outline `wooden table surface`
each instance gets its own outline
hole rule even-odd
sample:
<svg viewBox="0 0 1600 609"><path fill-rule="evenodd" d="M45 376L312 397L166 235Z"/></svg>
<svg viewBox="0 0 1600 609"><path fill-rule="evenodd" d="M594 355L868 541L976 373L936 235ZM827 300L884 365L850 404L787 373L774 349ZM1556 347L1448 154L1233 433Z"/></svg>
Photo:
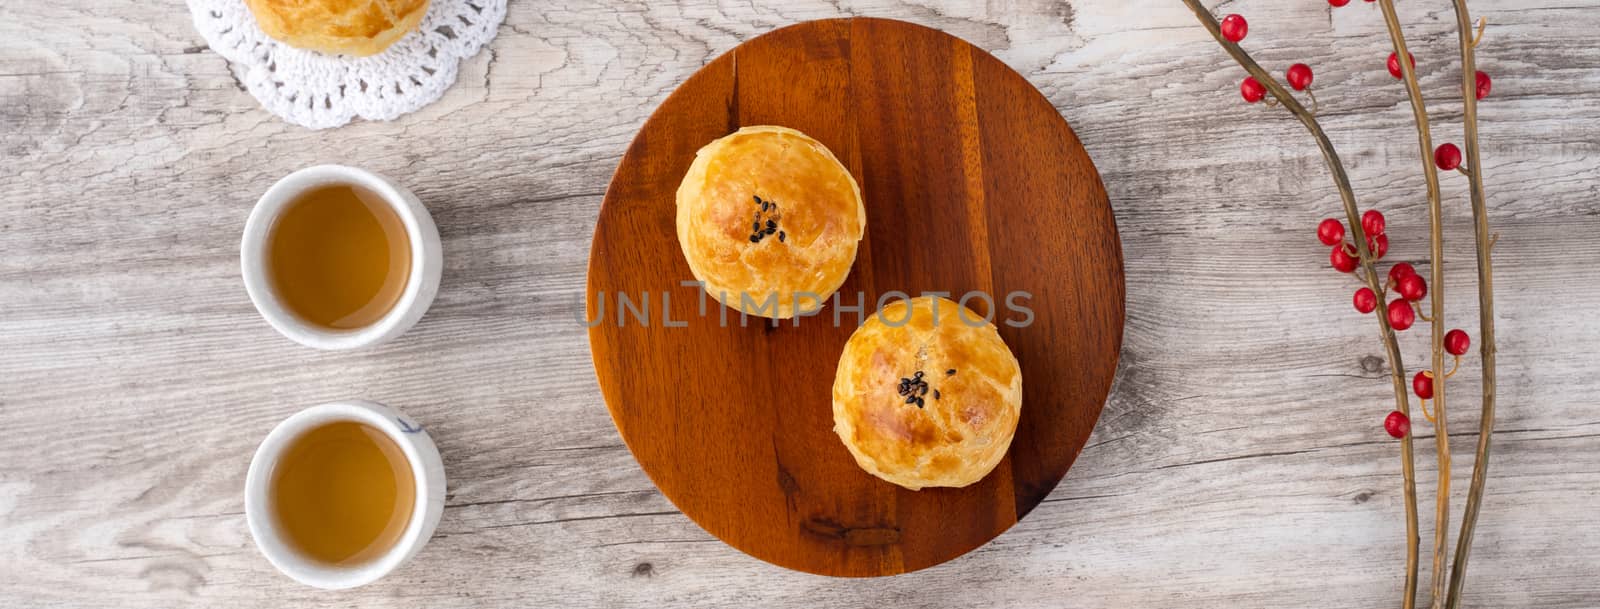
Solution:
<svg viewBox="0 0 1600 609"><path fill-rule="evenodd" d="M1351 281L1329 270L1313 228L1339 201L1311 140L1287 114L1240 102L1236 68L1177 0L684 2L516 1L491 48L466 64L455 87L438 103L399 120L312 133L264 113L193 30L182 1L0 1L0 431L0 607L498 607L1395 607L1404 559L1398 445L1380 431L1391 398L1374 324L1350 310ZM787 23L846 14L896 17L947 30L995 53L1041 89L1074 127L1100 168L1115 208L1126 258L1128 319L1118 381L1090 443L1063 483L1017 527L967 556L922 572L878 580L838 580L786 571L741 554L702 532L657 492L622 445L597 391L578 305L599 199L624 149L651 110L689 73L736 43ZM1599 257L1600 1L1473 0L1492 25L1478 59L1496 85L1480 110L1489 206L1496 230L1500 418L1493 467L1466 588L1468 607L1600 608L1600 384ZM447 268L434 308L411 333L385 347L354 353L317 353L282 339L254 313L239 278L238 239L253 200L280 175L320 161L354 164L399 177L431 207L444 241ZM245 469L255 446L278 420L309 404L354 396L383 401L426 423L445 457L450 494L437 535L417 557L388 578L358 591L318 592L281 577L254 549L241 511ZM1427 222L1410 112L1402 88L1383 71L1389 43L1374 7L1243 0L1225 8L1251 17L1249 48L1276 71L1297 60L1315 66L1325 125L1347 159L1361 202L1388 212L1393 259L1422 263ZM1460 139L1454 14L1443 1L1401 5L1440 139ZM1465 180L1444 175L1451 326L1477 328ZM1478 388L1474 356L1453 388L1454 529L1473 459ZM1425 540L1436 473L1429 427L1418 424ZM1426 353L1425 333L1409 331L1402 344L1410 362Z"/></svg>

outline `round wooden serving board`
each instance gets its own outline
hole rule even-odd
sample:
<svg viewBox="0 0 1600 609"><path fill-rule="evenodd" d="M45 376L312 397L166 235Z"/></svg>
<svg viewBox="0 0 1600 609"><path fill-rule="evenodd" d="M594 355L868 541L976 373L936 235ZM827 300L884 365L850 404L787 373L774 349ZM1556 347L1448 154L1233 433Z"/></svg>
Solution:
<svg viewBox="0 0 1600 609"><path fill-rule="evenodd" d="M587 291L591 349L600 387L620 433L645 471L673 503L706 530L740 550L787 568L835 576L881 576L916 570L958 557L1004 532L1041 501L1061 479L1090 435L1114 377L1124 321L1124 282L1119 238L1103 185L1088 155L1062 117L1025 79L988 54L948 34L903 22L858 18L805 22L748 41L707 65L678 88L649 119L624 156L607 191L592 244ZM1008 456L988 477L970 487L905 490L862 472L832 430L831 391L837 359L855 326L886 292L992 293L998 329L1021 363L1024 398L1021 420ZM867 205L867 233L839 300L818 315L775 327L754 316L742 327L738 313L701 298L676 240L675 191L700 146L748 125L782 125L805 132L830 148L858 180ZM1032 324L1018 328L1002 322L1025 320L1005 306L1006 293L1031 292ZM634 315L648 293L648 326ZM619 319L618 293L636 305ZM838 308L858 305L857 293L865 293L865 314ZM980 314L991 308L981 300L967 301Z"/></svg>

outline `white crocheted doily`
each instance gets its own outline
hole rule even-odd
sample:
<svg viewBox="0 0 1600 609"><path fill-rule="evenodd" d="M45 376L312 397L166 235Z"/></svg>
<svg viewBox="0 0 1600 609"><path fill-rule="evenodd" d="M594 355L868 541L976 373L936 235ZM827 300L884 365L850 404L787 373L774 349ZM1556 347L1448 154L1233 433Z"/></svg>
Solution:
<svg viewBox="0 0 1600 609"><path fill-rule="evenodd" d="M494 37L506 11L507 0L432 0L420 27L399 40L383 52L369 57L330 55L290 47L264 35L243 0L187 0L196 27L212 49L227 60L246 88L266 109L292 123L314 129L337 127L357 117L369 120L390 120L436 101L456 79L459 62L474 55Z"/></svg>

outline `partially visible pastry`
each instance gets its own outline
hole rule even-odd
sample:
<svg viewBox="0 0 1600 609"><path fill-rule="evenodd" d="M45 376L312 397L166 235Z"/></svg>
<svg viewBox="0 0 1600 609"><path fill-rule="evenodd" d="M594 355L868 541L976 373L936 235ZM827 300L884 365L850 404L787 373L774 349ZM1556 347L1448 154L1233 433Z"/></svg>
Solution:
<svg viewBox="0 0 1600 609"><path fill-rule="evenodd" d="M330 54L368 56L380 53L406 34L418 28L428 7L429 0L244 0L265 34L290 46Z"/></svg>
<svg viewBox="0 0 1600 609"><path fill-rule="evenodd" d="M860 189L851 174L823 144L794 129L772 126L752 126L713 141L699 150L676 194L678 240L693 274L711 296L729 307L757 316L781 319L814 312L842 285L853 264L867 219Z"/></svg>
<svg viewBox="0 0 1600 609"><path fill-rule="evenodd" d="M1022 382L1019 364L991 322L951 300L927 296L890 304L868 319L849 339L840 358L833 387L834 430L862 469L884 480L912 490L928 487L964 487L984 478L1007 454L1021 414Z"/></svg>

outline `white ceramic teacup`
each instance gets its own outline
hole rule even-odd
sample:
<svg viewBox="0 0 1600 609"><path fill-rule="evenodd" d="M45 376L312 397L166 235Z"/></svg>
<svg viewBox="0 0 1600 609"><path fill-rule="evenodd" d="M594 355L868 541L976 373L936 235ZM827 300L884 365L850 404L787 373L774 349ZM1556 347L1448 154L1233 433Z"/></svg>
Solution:
<svg viewBox="0 0 1600 609"><path fill-rule="evenodd" d="M381 578L415 555L431 537L442 514L446 492L446 481L442 460L431 438L414 421L383 405L369 401L354 400L327 403L307 408L286 419L270 432L255 453L247 474L245 494L245 510L249 528L258 548L279 571L303 584L326 589L340 589L360 586ZM355 421L381 430L402 449L415 479L414 509L406 528L393 547L373 560L351 565L333 565L313 560L300 554L283 537L274 514L270 494L274 468L294 439L318 426L341 421Z"/></svg>
<svg viewBox="0 0 1600 609"><path fill-rule="evenodd" d="M442 269L442 247L436 226L427 210L415 195L389 178L364 170L340 165L320 165L299 170L279 180L261 196L246 222L241 247L241 269L246 289L253 304L272 327L295 342L314 348L331 350L350 349L374 345L393 339L409 329L424 315L437 293ZM410 274L397 302L381 319L366 327L348 330L329 329L308 323L287 309L272 286L268 266L271 230L290 203L309 190L331 184L350 184L377 194L393 209L405 226L411 246Z"/></svg>

